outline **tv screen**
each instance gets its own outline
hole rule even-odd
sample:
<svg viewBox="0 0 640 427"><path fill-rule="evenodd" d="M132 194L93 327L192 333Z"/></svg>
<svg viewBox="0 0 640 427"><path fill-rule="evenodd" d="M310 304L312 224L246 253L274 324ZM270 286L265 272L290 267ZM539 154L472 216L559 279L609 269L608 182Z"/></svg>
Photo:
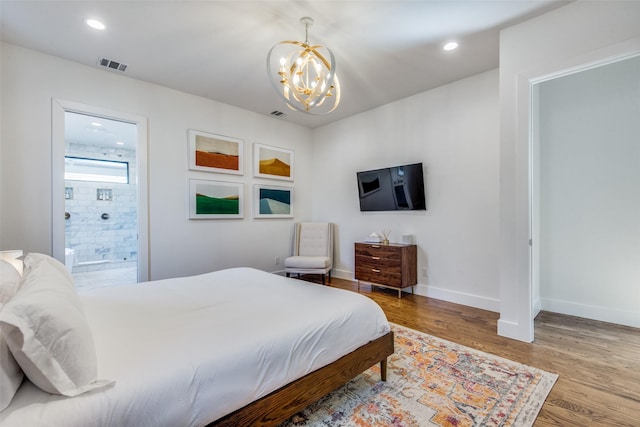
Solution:
<svg viewBox="0 0 640 427"><path fill-rule="evenodd" d="M366 211L422 210L426 210L426 204L422 163L411 164L379 169L357 172L357 178L359 195L360 211Z"/></svg>

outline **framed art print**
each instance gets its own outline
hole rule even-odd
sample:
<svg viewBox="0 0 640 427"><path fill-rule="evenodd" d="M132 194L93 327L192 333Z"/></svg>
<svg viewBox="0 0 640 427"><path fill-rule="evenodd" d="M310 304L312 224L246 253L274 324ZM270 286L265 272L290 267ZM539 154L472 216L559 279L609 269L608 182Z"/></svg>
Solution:
<svg viewBox="0 0 640 427"><path fill-rule="evenodd" d="M293 218L293 187L284 187L256 184L254 187L254 218Z"/></svg>
<svg viewBox="0 0 640 427"><path fill-rule="evenodd" d="M293 181L294 165L294 152L291 150L254 143L254 176L262 178L276 179Z"/></svg>
<svg viewBox="0 0 640 427"><path fill-rule="evenodd" d="M224 136L207 133L195 130L188 130L189 150L189 169L192 170L243 175L243 140Z"/></svg>
<svg viewBox="0 0 640 427"><path fill-rule="evenodd" d="M243 195L244 183L191 179L189 181L189 219L212 219L243 218L243 208L244 200Z"/></svg>

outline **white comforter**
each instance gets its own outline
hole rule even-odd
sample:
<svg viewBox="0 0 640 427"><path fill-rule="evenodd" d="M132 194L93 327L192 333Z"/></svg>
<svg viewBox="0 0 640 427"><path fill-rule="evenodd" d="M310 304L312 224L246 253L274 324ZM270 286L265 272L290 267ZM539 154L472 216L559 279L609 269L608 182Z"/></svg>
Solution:
<svg viewBox="0 0 640 427"><path fill-rule="evenodd" d="M191 277L170 279L133 285L92 290L80 294L96 345L100 378L117 381L112 388L69 398L49 394L38 389L26 380L7 409L0 413L1 426L201 426L219 418L288 383L333 361L389 331L389 325L380 307L369 299L356 293L286 278L249 268L236 268Z"/></svg>

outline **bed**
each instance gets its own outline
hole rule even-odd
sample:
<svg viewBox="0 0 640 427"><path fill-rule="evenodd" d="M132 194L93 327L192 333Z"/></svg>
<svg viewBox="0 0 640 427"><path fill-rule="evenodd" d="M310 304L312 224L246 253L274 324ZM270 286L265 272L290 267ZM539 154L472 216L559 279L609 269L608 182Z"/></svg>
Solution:
<svg viewBox="0 0 640 427"><path fill-rule="evenodd" d="M386 357L393 353L393 337L384 313L373 301L356 293L286 278L249 268L235 268L194 276L84 291L77 294L92 336L97 362L96 388L71 398L47 392L25 379L6 409L0 412L1 426L127 426L276 425L373 365L380 363L382 377L386 376ZM4 334L8 315L0 310L0 325Z"/></svg>

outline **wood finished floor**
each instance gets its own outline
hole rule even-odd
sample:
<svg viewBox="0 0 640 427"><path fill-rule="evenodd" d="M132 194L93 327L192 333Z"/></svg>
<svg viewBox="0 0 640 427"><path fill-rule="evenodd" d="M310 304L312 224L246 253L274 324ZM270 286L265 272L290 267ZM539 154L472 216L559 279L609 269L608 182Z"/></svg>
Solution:
<svg viewBox="0 0 640 427"><path fill-rule="evenodd" d="M371 289L370 285L362 283L360 292L377 302L385 312L389 321L467 346L554 373L559 377L540 412L534 426L627 426L640 427L640 329L542 311L535 320L535 342L525 343L498 336L496 332L499 314L488 311L406 293L399 299L396 291L380 288ZM332 277L331 286L358 292L356 283ZM308 276L302 278L319 283L319 277Z"/></svg>

